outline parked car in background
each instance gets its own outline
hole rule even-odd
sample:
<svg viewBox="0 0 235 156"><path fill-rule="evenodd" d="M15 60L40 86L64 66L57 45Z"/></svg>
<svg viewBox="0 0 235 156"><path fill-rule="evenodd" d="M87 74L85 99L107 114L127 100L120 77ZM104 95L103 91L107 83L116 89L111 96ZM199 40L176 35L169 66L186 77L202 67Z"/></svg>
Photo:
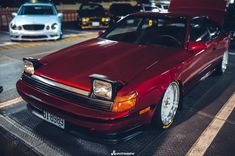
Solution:
<svg viewBox="0 0 235 156"><path fill-rule="evenodd" d="M83 29L98 28L108 28L110 21L110 19L107 14L105 10L102 5L97 4L93 3L87 4L82 4L79 9L78 14L78 24L79 28Z"/></svg>
<svg viewBox="0 0 235 156"><path fill-rule="evenodd" d="M154 4L142 4L141 12L160 12L160 9Z"/></svg>
<svg viewBox="0 0 235 156"><path fill-rule="evenodd" d="M171 3L163 1L161 2L149 1L145 1L141 3L142 8L141 10L142 12L146 11L155 12L166 13L168 12L169 4Z"/></svg>
<svg viewBox="0 0 235 156"><path fill-rule="evenodd" d="M67 124L71 123L88 129L94 131L116 134L121 131L142 125L151 123L156 127L163 129L169 128L172 124L175 116L179 108L183 106L182 97L196 84L207 77L214 72L221 75L226 72L228 61L228 47L230 39L228 33L221 31L224 18L224 12L226 4L224 0L218 0L218 3L212 3L202 0L197 0L197 4L194 0L172 0L171 13L160 13L146 12L131 14L119 21L111 27L99 37L64 49L40 59L24 58L24 72L21 78L17 83L17 89L19 93L28 104L29 110L35 115L61 128L66 128Z"/></svg>
<svg viewBox="0 0 235 156"><path fill-rule="evenodd" d="M235 35L235 4L230 4L227 9L226 13L224 26L224 30L229 31L231 33L231 37L234 41Z"/></svg>
<svg viewBox="0 0 235 156"><path fill-rule="evenodd" d="M29 41L48 40L57 40L61 38L62 36L62 32L61 28L62 22L62 14L58 12L55 6L51 3L24 3L19 9L17 13L12 13L13 17L14 17L12 21L11 21L9 25L10 39L14 41Z"/></svg>
<svg viewBox="0 0 235 156"><path fill-rule="evenodd" d="M159 10L160 13L167 13L168 12L169 4L170 3L164 3L158 2L160 3L156 3L155 5Z"/></svg>
<svg viewBox="0 0 235 156"><path fill-rule="evenodd" d="M139 10L140 8L132 6L131 4L127 3L115 3L111 5L109 11L112 22L113 23L117 22L119 20L127 15L133 13L141 11Z"/></svg>

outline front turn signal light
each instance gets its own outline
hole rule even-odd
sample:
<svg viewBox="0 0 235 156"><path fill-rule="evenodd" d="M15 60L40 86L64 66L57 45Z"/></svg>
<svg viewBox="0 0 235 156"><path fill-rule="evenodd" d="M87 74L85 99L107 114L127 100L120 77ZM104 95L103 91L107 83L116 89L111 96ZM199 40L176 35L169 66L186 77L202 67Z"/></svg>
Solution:
<svg viewBox="0 0 235 156"><path fill-rule="evenodd" d="M135 104L136 106L137 98L137 92L132 92L128 94L123 96L117 96L114 101L112 109L113 112L123 112L131 109L134 108Z"/></svg>

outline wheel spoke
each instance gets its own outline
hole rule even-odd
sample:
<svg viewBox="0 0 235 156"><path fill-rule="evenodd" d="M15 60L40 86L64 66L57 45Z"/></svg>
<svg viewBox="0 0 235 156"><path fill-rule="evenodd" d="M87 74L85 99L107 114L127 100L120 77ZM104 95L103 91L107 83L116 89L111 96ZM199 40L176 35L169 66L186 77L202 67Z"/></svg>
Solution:
<svg viewBox="0 0 235 156"><path fill-rule="evenodd" d="M178 108L179 102L179 88L177 83L175 82L174 82L170 84L165 93L162 101L161 116L162 121L164 125L167 125L171 123L172 122Z"/></svg>

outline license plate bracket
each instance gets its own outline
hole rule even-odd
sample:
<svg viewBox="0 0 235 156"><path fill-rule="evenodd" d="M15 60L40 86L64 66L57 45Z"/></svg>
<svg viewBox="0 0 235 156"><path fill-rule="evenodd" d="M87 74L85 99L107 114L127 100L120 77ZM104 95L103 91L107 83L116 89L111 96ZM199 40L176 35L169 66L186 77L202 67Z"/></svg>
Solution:
<svg viewBox="0 0 235 156"><path fill-rule="evenodd" d="M92 26L99 26L101 24L98 22L92 22Z"/></svg>

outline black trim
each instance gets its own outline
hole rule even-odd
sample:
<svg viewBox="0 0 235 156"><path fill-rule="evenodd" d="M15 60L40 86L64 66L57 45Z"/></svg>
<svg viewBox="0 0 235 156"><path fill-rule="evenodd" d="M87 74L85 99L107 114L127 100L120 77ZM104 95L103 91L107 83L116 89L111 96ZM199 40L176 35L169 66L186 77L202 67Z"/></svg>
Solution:
<svg viewBox="0 0 235 156"><path fill-rule="evenodd" d="M93 131L88 128L83 127L72 124L73 123L66 122L65 126L65 130L69 131L79 137L90 140L94 141L107 143L110 144L115 144L121 142L127 141L143 133L143 131L145 127L142 125L137 123L137 124L133 126L122 130L117 132L109 133L105 133L94 131ZM39 113L44 113L39 108L35 108L35 107L29 104L27 104L27 107L30 112L35 111ZM73 115L75 119L80 118L87 118L85 117L78 117ZM89 121L91 118L87 119L83 119L81 120ZM111 120L109 120L104 123L114 123L113 122L109 122ZM122 122L119 120L115 120L114 122L119 121L117 122ZM65 116L68 112L63 112ZM102 120L98 120L95 122L99 121L100 122ZM55 110L54 107L53 110ZM55 111L58 112L58 111L59 110Z"/></svg>
<svg viewBox="0 0 235 156"><path fill-rule="evenodd" d="M219 59L213 62L213 63L209 65L200 72L187 82L186 83L184 86L184 88L187 88L185 92L184 90L184 95L188 93L193 87L194 86L200 82L201 81L201 77L202 78L207 74L211 72L211 74L213 73L216 67L221 60L222 59Z"/></svg>
<svg viewBox="0 0 235 156"><path fill-rule="evenodd" d="M66 111L61 110L51 106L47 105L40 105L36 103L33 103L38 106L33 106L30 104L28 104L28 108L29 106L32 110L41 111L41 114L43 110L48 111L50 113L54 114L63 118L69 117L70 118L75 119L73 120L78 120L88 122L100 123L107 124L114 124L118 122L121 122L126 119L129 118L139 115L136 113L135 113L130 116L126 116L122 118L112 120L108 120L93 118L81 116L76 115ZM31 98L31 100L35 101L36 102L40 102L36 100ZM30 98L26 94L27 98ZM60 115L61 114L63 115Z"/></svg>
<svg viewBox="0 0 235 156"><path fill-rule="evenodd" d="M23 62L26 61L32 62L35 69L39 68L41 65L41 64L38 59L35 59L31 57L24 57L23 60Z"/></svg>
<svg viewBox="0 0 235 156"><path fill-rule="evenodd" d="M91 97L93 98L105 100L114 101L115 97L117 96L117 92L121 89L123 85L121 85L118 81L112 80L106 76L98 74L93 74L89 76L91 78L92 90ZM106 82L111 84L112 86L112 95L111 99L105 99L101 97L96 96L93 92L93 82L94 80L98 80Z"/></svg>
<svg viewBox="0 0 235 156"><path fill-rule="evenodd" d="M22 76L22 80L34 88L41 91L41 92L56 96L60 98L74 103L79 105L91 108L108 111L111 111L112 105L113 103L109 101L105 101L96 99L94 99L66 90L60 88L55 86L52 86L41 81L33 78L31 76L24 74Z"/></svg>

